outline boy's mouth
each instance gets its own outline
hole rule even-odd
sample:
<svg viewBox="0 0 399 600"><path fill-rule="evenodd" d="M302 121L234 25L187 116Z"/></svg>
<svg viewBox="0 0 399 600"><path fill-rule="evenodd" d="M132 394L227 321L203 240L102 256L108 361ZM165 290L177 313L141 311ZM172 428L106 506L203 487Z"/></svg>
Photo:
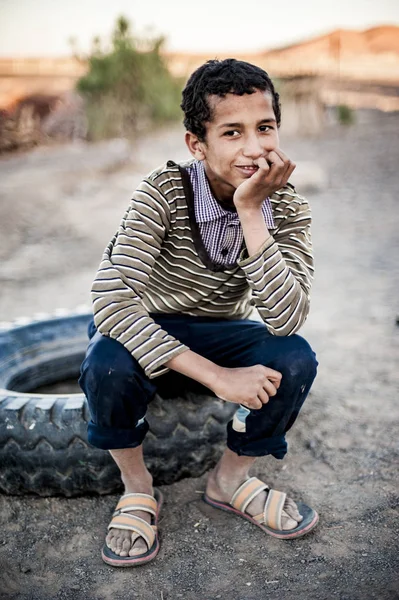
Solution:
<svg viewBox="0 0 399 600"><path fill-rule="evenodd" d="M256 165L236 165L236 168L238 168L242 174L243 174L248 177L253 175L258 169L259 167Z"/></svg>

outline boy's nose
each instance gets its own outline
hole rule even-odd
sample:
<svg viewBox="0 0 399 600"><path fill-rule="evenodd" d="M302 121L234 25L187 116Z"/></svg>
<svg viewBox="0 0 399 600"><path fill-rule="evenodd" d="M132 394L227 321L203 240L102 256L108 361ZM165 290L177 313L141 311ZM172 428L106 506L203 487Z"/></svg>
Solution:
<svg viewBox="0 0 399 600"><path fill-rule="evenodd" d="M256 136L249 136L245 141L242 151L244 156L255 160L262 156L268 151L261 142L261 140Z"/></svg>

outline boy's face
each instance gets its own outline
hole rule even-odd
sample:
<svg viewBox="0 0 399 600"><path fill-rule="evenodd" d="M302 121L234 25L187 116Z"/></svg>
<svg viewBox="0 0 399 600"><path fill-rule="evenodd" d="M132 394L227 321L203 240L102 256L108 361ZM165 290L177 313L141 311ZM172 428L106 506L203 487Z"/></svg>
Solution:
<svg viewBox="0 0 399 600"><path fill-rule="evenodd" d="M217 199L231 204L235 190L244 181L253 175L258 168L252 162L262 156L267 159L268 153L279 147L279 139L277 125L272 104L272 97L270 93L258 90L252 94L245 94L241 96L229 93L223 98L216 96L209 96L208 101L212 109L213 117L211 122L206 123L206 137L204 142L200 142L191 132L186 132L186 142L193 156L199 160L203 160L205 169L213 194Z"/></svg>

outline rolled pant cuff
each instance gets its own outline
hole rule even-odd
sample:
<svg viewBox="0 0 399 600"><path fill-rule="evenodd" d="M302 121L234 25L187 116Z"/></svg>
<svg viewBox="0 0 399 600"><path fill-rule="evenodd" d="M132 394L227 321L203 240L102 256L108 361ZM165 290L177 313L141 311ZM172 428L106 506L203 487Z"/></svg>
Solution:
<svg viewBox="0 0 399 600"><path fill-rule="evenodd" d="M245 440L245 433L237 433L232 430L231 435L228 436L227 447L238 455L257 457L271 455L277 459L283 459L287 452L288 446L284 435L261 439L262 440L249 441ZM239 437L244 435L244 438Z"/></svg>
<svg viewBox="0 0 399 600"><path fill-rule="evenodd" d="M135 427L130 429L120 429L108 427L102 427L91 421L88 424L88 441L91 445L101 449L108 450L130 448L134 448L141 445L149 429L148 422L144 421Z"/></svg>

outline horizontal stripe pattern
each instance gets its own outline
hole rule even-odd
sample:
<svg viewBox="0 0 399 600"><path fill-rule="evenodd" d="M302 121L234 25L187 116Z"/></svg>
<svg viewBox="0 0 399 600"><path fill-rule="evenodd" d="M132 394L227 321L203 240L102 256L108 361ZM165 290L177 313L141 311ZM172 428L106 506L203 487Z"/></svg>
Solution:
<svg viewBox="0 0 399 600"><path fill-rule="evenodd" d="M248 318L255 304L270 333L277 335L289 335L298 330L308 315L310 289L313 272L313 263L310 230L310 211L306 200L287 187L280 191L271 198L275 227L272 238L254 255L248 258L242 252L235 267L215 272L209 270L199 258L191 231L189 214L178 164L170 162L145 178L136 191L116 233L106 248L92 290L93 307L96 326L101 333L117 340L128 349L151 379L168 372L165 363L188 348L171 336L152 320L148 313L183 313L188 315L221 318Z"/></svg>
<svg viewBox="0 0 399 600"><path fill-rule="evenodd" d="M277 228L272 237L265 243L256 256L245 258L245 250L241 255L238 263L245 272L253 294L254 303L271 334L282 336L294 334L305 323L309 310L311 285L314 273L311 234L311 212L307 201L289 189L287 194L277 193L272 200L273 209L287 207L283 219L275 218Z"/></svg>
<svg viewBox="0 0 399 600"><path fill-rule="evenodd" d="M127 493L122 496L119 501L117 505L113 516L117 516L117 514L139 510L149 513L156 517L157 503L154 497L147 494L137 493Z"/></svg>

